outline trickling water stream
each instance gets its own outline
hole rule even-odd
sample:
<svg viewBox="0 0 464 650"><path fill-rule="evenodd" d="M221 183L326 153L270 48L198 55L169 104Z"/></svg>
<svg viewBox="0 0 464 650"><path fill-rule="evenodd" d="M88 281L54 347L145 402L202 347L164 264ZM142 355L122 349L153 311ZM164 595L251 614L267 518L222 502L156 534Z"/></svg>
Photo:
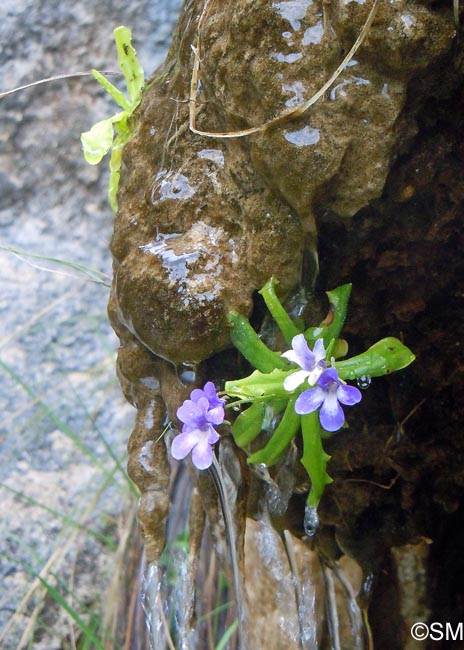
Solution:
<svg viewBox="0 0 464 650"><path fill-rule="evenodd" d="M287 530L278 535L266 511L257 522L248 521L245 536L245 573L240 568L242 561L236 545L240 534L229 504L236 502L233 483L223 467L216 461L213 469L214 483L227 514L220 524L222 541L212 542L207 526L199 530L197 521L193 521L195 507L190 500L192 481L182 466L176 474L167 525L167 546L159 561L150 563L145 570L141 588L141 600L146 618L151 646L155 650L196 648L218 643L229 628L234 631L226 648L253 648L260 643L267 647L313 650L327 647L324 634L325 624L337 626L331 633L331 638L339 638L342 619L344 647L359 650L364 650L365 633L360 612L355 596L355 588L344 575L343 569L335 564L331 568L321 566L318 558ZM258 638L252 631L252 627L260 629ZM198 500L198 493L194 490L194 500Z"/></svg>

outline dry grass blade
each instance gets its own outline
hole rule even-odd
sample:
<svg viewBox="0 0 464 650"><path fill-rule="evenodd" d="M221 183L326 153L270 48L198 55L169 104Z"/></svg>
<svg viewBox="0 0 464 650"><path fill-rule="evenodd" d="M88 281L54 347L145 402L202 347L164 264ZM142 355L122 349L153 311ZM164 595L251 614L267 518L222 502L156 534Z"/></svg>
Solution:
<svg viewBox="0 0 464 650"><path fill-rule="evenodd" d="M159 611L160 617L164 628L166 641L169 647L169 650L176 650L174 643L171 636L169 624L164 613L163 604L161 600L160 594L158 592L156 600Z"/></svg>
<svg viewBox="0 0 464 650"><path fill-rule="evenodd" d="M194 54L194 62L190 87L190 108L189 112L190 128L192 132L205 137L230 138L242 137L264 131L300 116L304 113L321 98L332 85L343 71L359 49L368 33L374 18L380 0L375 0L367 18L355 42L338 67L324 85L307 101L293 109L284 112L279 116L260 125L239 131L227 132L216 132L202 131L196 128L196 90L198 85L201 56L200 35L201 29L211 7L211 0L207 0L198 24L196 47L192 46Z"/></svg>
<svg viewBox="0 0 464 650"><path fill-rule="evenodd" d="M248 636L247 632L248 620L244 590L242 580L238 555L238 541L235 535L235 527L225 487L225 483L221 467L213 453L213 465L209 469L217 490L223 515L230 556L231 570L237 611L239 643L241 650L248 650Z"/></svg>
<svg viewBox="0 0 464 650"><path fill-rule="evenodd" d="M292 536L289 530L283 530L283 540L292 576L292 580L295 592L295 597L298 616L298 621L300 628L300 643L302 649L303 647L304 631L303 633L304 624L301 613L303 598L301 588L301 584L295 550Z"/></svg>
<svg viewBox="0 0 464 650"><path fill-rule="evenodd" d="M86 76L93 76L93 71L82 71L79 72L63 74L41 79L37 81L6 91L0 93L0 99L29 88L55 81ZM121 72L104 71L100 74L107 76L122 76Z"/></svg>
<svg viewBox="0 0 464 650"><path fill-rule="evenodd" d="M337 562L329 564L334 575L342 587L348 602L348 606L347 609L352 629L357 639L359 639L363 637L368 638L369 634L365 626L365 622L360 608L359 607L354 591L349 581L344 574Z"/></svg>
<svg viewBox="0 0 464 650"><path fill-rule="evenodd" d="M322 567L326 596L326 603L327 619L331 643L333 650L341 650L341 646L338 611L336 599L336 594L332 570L322 563Z"/></svg>
<svg viewBox="0 0 464 650"><path fill-rule="evenodd" d="M4 251L10 253L23 262L35 269L69 277L87 282L92 282L96 284L100 284L109 288L111 287L110 279L106 273L102 272L97 269L93 269L77 262L67 260L20 250L7 246L0 245L0 251ZM79 273L80 275L59 270L44 266L31 262L29 258L43 260L64 267L69 268Z"/></svg>
<svg viewBox="0 0 464 650"><path fill-rule="evenodd" d="M9 334L0 340L0 348L4 347L8 343L14 339L19 337L22 333L27 331L27 330L44 316L55 309L56 306L65 301L71 299L81 291L80 287L66 292L37 312L27 321Z"/></svg>

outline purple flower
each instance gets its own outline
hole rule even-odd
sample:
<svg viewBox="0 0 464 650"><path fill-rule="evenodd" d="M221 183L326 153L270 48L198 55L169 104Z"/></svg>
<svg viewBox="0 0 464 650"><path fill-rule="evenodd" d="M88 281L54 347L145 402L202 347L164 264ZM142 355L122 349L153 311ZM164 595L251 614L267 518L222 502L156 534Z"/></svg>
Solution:
<svg viewBox="0 0 464 650"><path fill-rule="evenodd" d="M310 413L322 406L319 413L320 423L324 429L331 432L336 431L342 427L345 420L344 413L339 403L350 406L358 403L361 399L361 392L355 387L346 385L339 379L337 370L334 368L329 368L324 371L317 382L317 386L303 392L297 399L295 405L295 411L302 415Z"/></svg>
<svg viewBox="0 0 464 650"><path fill-rule="evenodd" d="M203 389L195 389L191 392L190 399L184 401L177 411L177 416L183 424L182 432L174 438L171 447L171 455L178 460L182 460L192 451L192 463L200 470L209 468L213 461L212 446L219 440L219 436L212 425L218 426L224 422L224 400L220 399L212 382L207 382Z"/></svg>
<svg viewBox="0 0 464 650"><path fill-rule="evenodd" d="M303 334L297 334L292 341L292 349L282 354L283 357L300 366L301 370L295 372L284 379L284 388L288 391L293 391L307 379L310 385L314 386L326 367L325 358L326 353L324 345L323 339L317 339L312 352L309 348L307 342Z"/></svg>

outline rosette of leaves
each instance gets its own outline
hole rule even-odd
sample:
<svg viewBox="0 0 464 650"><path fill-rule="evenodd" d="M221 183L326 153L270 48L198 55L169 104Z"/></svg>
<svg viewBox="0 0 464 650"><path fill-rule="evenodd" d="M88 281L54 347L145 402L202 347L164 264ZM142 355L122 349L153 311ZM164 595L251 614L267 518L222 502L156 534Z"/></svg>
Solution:
<svg viewBox="0 0 464 650"><path fill-rule="evenodd" d="M265 445L247 457L250 465L263 464L269 468L277 463L295 436L302 434L303 451L301 461L312 484L307 499L307 506L315 511L323 494L326 485L333 481L326 470L330 457L323 449L322 440L323 433L317 411L302 415L295 412L295 403L300 394L309 387L303 385L290 393L284 387L285 378L297 370L281 354L267 347L244 316L232 311L229 315L232 343L256 369L251 375L243 379L225 382L225 392L239 401L251 404L238 415L232 427L232 432L237 445L246 450L265 427L264 422L269 409L276 415L281 413L281 419ZM396 338L390 337L380 340L363 353L344 360L337 360L347 355L348 345L340 336L346 316L352 284L346 284L327 292L330 308L328 317L318 326L306 328L303 323L292 320L278 299L275 292L276 281L272 277L260 292L272 316L289 346L296 335L303 334L311 348L319 338L323 340L326 352L326 365L336 369L339 379L343 381L382 376L403 369L415 360L414 354Z"/></svg>
<svg viewBox="0 0 464 650"><path fill-rule="evenodd" d="M94 77L103 87L122 109L111 117L98 122L88 131L80 135L85 159L90 165L97 165L111 149L110 163L109 161L110 174L108 190L108 199L113 212L117 213L117 192L119 184L122 151L131 134L128 122L130 117L135 109L139 104L144 83L144 72L137 58L135 49L131 45L131 30L124 26L120 26L113 31L118 55L118 63L126 82L127 90L127 96L107 80L101 73L94 69L92 73Z"/></svg>

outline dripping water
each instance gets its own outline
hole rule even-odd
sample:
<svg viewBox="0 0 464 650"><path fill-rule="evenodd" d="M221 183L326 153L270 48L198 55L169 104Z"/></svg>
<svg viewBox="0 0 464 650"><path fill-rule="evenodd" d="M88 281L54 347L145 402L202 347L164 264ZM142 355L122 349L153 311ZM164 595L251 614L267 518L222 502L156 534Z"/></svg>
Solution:
<svg viewBox="0 0 464 650"><path fill-rule="evenodd" d="M145 620L149 635L150 650L186 650L195 647L195 631L192 627L194 600L194 579L189 559L188 524L192 486L190 477L185 467L180 467L173 477L172 502L167 523L166 546L158 561L148 564L144 570L141 582L141 605L145 615ZM175 645L171 634L175 634Z"/></svg>
<svg viewBox="0 0 464 650"><path fill-rule="evenodd" d="M192 385L196 382L197 376L197 365L193 364L180 364L177 368L177 373L180 380L184 385Z"/></svg>
<svg viewBox="0 0 464 650"><path fill-rule="evenodd" d="M365 628L365 623L362 612L357 601L356 596L349 581L345 576L339 565L336 563L331 564L331 569L343 589L347 602L348 613L353 634L353 650L363 650L364 646L364 640L367 636Z"/></svg>
<svg viewBox="0 0 464 650"><path fill-rule="evenodd" d="M316 507L307 505L305 506L304 523L304 529L307 536L312 537L315 535L319 526L319 519Z"/></svg>
<svg viewBox="0 0 464 650"><path fill-rule="evenodd" d="M371 384L372 380L370 376L366 375L363 375L357 379L357 384L359 388L364 390L368 388Z"/></svg>
<svg viewBox="0 0 464 650"><path fill-rule="evenodd" d="M160 596L161 586L160 570L156 563L152 563L147 566L142 578L141 589L141 604L145 617L145 621L148 631L150 650L161 649L166 647L167 642L166 637L165 614L163 610L163 604Z"/></svg>

